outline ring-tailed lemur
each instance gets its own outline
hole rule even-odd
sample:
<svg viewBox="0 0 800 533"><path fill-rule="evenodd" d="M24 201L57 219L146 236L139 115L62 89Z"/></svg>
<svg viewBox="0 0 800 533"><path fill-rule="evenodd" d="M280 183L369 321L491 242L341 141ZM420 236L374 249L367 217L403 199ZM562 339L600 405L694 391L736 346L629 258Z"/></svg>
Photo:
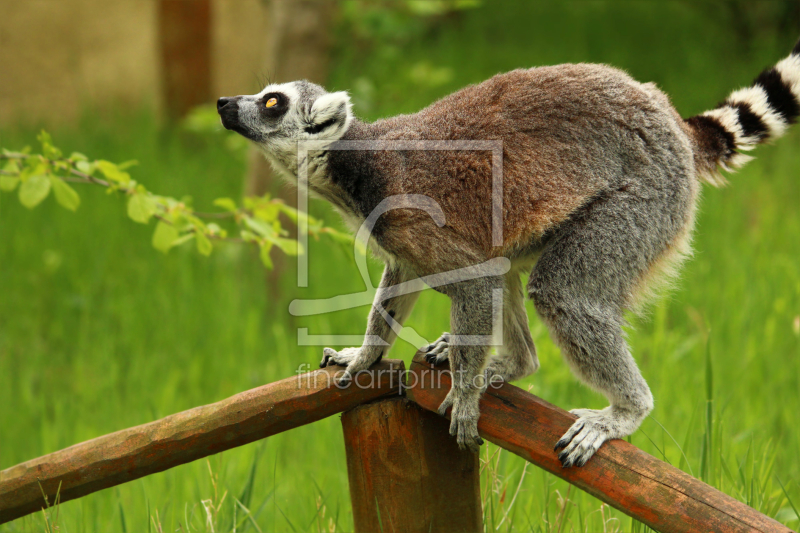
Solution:
<svg viewBox="0 0 800 533"><path fill-rule="evenodd" d="M217 106L223 125L254 141L283 173L297 178L297 147L300 140L502 140L502 246L492 243L492 153L484 151L448 151L324 150L308 153L308 184L311 191L333 203L351 223L363 222L383 200L400 194L432 198L445 216L443 225L425 212L407 207L384 212L373 226L370 245L387 263L380 286L384 289L416 278L480 264L497 257L510 259L511 270L436 288L452 299L451 326L454 336L491 334L493 289L503 289L502 342L491 357L488 346L457 342L447 333L425 349L432 364L449 360L455 377L440 412L452 407L450 430L460 445L475 449L482 441L478 435L479 398L489 377L513 381L535 372L539 365L525 310L520 275L534 263L526 291L573 371L588 385L607 396L611 406L601 410L576 409L577 420L556 445L563 466L583 465L606 440L631 435L653 408L653 397L629 350L622 331L624 310L635 307L656 280L671 272L688 252L700 180L720 183L719 169L736 168L749 159L739 152L781 135L800 114L800 41L790 55L714 109L684 121L656 85L638 83L623 72L605 65L571 64L512 71L451 94L419 112L366 123L353 117L347 93L332 93L305 81L270 85L258 94L219 99ZM381 297L380 289L368 319L367 337L384 339L383 345L367 342L361 348L325 349L321 365L345 365L349 376L374 364L394 340L398 329L412 309L417 293Z"/></svg>

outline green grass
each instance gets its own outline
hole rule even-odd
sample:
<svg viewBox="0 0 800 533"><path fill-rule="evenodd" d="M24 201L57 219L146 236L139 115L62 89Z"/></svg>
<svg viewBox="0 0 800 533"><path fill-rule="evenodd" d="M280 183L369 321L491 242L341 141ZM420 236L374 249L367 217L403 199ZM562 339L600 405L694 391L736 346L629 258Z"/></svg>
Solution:
<svg viewBox="0 0 800 533"><path fill-rule="evenodd" d="M320 348L297 346L296 327L309 327L309 333L363 334L366 307L318 317L292 318L287 311L289 301L364 290L351 256L325 242L311 243L309 288L296 289L292 263L278 283L280 291L266 292L263 269L253 251L230 245L207 259L180 248L165 256L150 248L151 227L134 224L126 218L121 200L84 186L79 213L67 213L51 200L30 212L9 195L0 195L0 469L90 438L223 398L293 374L300 364L319 361ZM792 507L800 506L800 332L800 211L800 133L797 129L774 145L756 150L757 160L732 177L728 189L705 188L695 241L696 252L675 289L642 320L633 318L629 342L657 401L653 414L631 439L634 444L795 528L800 526ZM708 108L787 52L791 45L767 27L753 47L738 46L729 32L730 12L676 2L607 4L583 2L563 4L496 4L424 27L406 41L337 49L331 88L352 88L360 112L368 118L412 111L457 88L512 68L571 61L601 61L623 67L640 80L658 82L685 116ZM207 530L207 514L216 520L216 531L240 530L315 531L332 521L338 532L353 529L339 419L333 418L59 506L57 524L62 532L148 531ZM209 206L214 197L240 195L246 161L224 149L223 143L166 130L144 111L87 119L53 133L58 146L111 160L139 159L134 175L154 190L179 197L191 192L196 206ZM482 450L486 529L505 531L644 531L639 524L530 465L521 484L524 461L489 444ZM531 325L542 364L540 373L518 384L562 407L603 407L605 400L576 382L530 307ZM448 327L448 300L427 290L407 324L431 339ZM34 129L2 125L0 145L12 148L34 143ZM0 532L48 531L44 517L37 514L0 527ZM312 203L312 212L337 225L337 217L322 203ZM414 348L401 342L392 355L409 360ZM235 496L252 512L253 520L234 501Z"/></svg>

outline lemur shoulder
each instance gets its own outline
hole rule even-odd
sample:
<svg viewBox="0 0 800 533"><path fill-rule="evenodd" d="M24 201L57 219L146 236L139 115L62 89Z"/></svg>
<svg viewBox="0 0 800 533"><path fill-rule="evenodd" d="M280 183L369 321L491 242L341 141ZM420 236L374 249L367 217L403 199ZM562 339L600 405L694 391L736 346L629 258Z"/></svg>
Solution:
<svg viewBox="0 0 800 533"><path fill-rule="evenodd" d="M700 182L721 183L720 171L739 167L749 159L740 152L779 136L800 116L800 41L790 55L714 109L684 120L656 85L638 83L624 72L605 65L570 64L511 71L453 93L418 112L367 123L354 118L347 93L331 92L305 81L269 85L259 94L218 99L218 109L224 126L251 139L288 178L297 180L299 164L307 166L309 190L331 202L354 227L362 223L388 199L404 197L427 198L442 215L443 221L411 203L380 212L371 232L371 244L387 264L370 316L364 346L339 350L325 348L321 365L345 365L347 377L368 368L384 355L413 306L417 293L386 296L391 287L417 278L451 272L499 258L507 258L508 268L434 287L452 299L451 331L423 349L432 365L449 360L454 376L452 388L439 410L443 414L451 408L451 431L460 445L475 449L482 442L478 433L479 399L490 377L513 381L535 372L539 365L528 325L521 274L531 272L525 290L577 377L609 399L609 408L572 410L579 418L557 444L563 466L583 465L606 440L631 435L653 408L653 397L635 362L622 332L624 310L634 309L658 281L674 271L689 251ZM493 173L491 150L431 150L339 149L343 141L460 141L465 140L502 141L502 245L493 241ZM493 333L493 294L502 293L502 336L491 346L462 340ZM323 148L309 152L298 162L298 141L322 141Z"/></svg>

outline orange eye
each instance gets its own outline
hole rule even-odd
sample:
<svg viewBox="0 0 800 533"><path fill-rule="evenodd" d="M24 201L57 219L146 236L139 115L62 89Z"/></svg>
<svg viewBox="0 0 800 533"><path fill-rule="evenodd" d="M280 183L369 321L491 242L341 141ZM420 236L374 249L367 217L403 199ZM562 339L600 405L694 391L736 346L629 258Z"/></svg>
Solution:
<svg viewBox="0 0 800 533"><path fill-rule="evenodd" d="M267 108L275 106L278 102L276 98L272 97L274 98L270 98L266 103L266 106Z"/></svg>

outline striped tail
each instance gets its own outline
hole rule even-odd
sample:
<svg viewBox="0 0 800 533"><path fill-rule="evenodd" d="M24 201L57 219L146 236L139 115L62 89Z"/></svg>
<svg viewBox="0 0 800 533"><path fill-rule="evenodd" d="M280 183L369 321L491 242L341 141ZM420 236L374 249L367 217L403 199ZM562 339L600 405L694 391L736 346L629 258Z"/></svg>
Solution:
<svg viewBox="0 0 800 533"><path fill-rule="evenodd" d="M789 125L795 122L800 114L800 41L797 42L791 54L773 67L762 72L750 86L734 92L716 108L685 120L695 133L696 146L695 161L698 173L705 180L715 185L722 185L725 181L719 169L730 171L740 167L753 158L739 152L750 150L756 146L783 135Z"/></svg>

